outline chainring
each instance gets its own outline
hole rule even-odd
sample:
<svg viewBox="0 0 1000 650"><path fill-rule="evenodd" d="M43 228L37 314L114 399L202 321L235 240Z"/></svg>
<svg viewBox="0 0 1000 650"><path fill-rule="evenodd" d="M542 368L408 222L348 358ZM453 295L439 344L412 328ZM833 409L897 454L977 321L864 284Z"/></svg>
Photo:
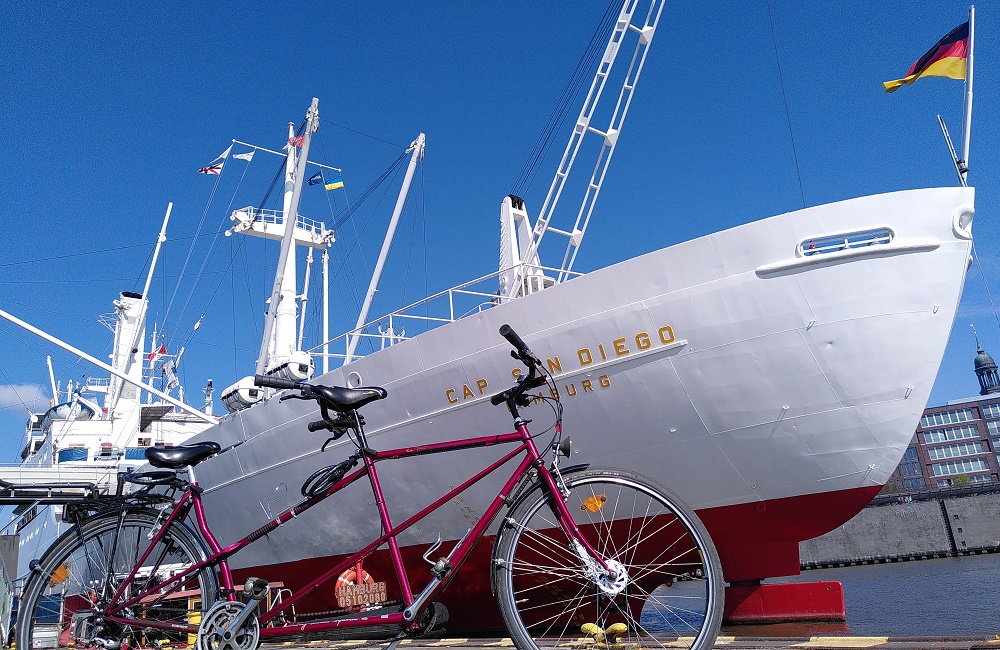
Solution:
<svg viewBox="0 0 1000 650"><path fill-rule="evenodd" d="M212 606L208 611L204 613L199 627L196 645L196 650L255 650L259 644L260 636L260 626L256 615L250 616L241 628L233 632L227 640L226 626L235 619L243 608L241 603L226 601L221 601Z"/></svg>

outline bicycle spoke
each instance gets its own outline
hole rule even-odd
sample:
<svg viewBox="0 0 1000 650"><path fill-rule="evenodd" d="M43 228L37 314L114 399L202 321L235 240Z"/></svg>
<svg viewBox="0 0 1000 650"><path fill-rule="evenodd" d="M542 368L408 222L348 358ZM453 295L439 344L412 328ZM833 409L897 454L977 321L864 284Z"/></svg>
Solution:
<svg viewBox="0 0 1000 650"><path fill-rule="evenodd" d="M635 643L640 640L643 648L665 648L666 640L657 640L657 633L692 636L697 650L708 649L714 641L721 612L721 575L716 554L704 530L692 528L695 516L655 489L617 470L612 474L594 468L567 477L567 486L575 496L569 509L583 537L611 571L576 555L571 548L552 544L562 533L545 496L519 507L513 525L501 534L505 562L500 569L500 606L518 650L538 650L571 636L575 644L583 634L582 627L589 622L608 632L607 643Z"/></svg>
<svg viewBox="0 0 1000 650"><path fill-rule="evenodd" d="M161 523L154 513L130 510L120 522L118 513L95 517L82 523L58 540L41 561L41 572L25 586L18 626L18 644L25 648L75 645L80 648L89 647L127 645L135 648L189 642L189 633L195 632L189 600L199 597L203 607L209 607L217 591L213 570L206 568L164 587L163 582L205 556L201 543L190 538L185 527L173 523L155 543L148 533ZM183 625L184 631L168 631L157 628L164 625ZM120 605L148 592L148 596L125 608ZM110 600L119 588L121 593L116 607ZM127 583L123 582L131 573L134 577ZM146 558L139 567L139 560L144 554Z"/></svg>

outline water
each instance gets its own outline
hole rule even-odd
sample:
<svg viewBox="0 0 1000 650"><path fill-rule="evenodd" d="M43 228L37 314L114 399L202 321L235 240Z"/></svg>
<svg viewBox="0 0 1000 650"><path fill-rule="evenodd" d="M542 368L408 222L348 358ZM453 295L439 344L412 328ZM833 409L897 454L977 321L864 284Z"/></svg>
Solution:
<svg viewBox="0 0 1000 650"><path fill-rule="evenodd" d="M847 624L790 624L723 628L723 633L744 636L803 636L837 634L851 634L865 636L947 636L992 635L1000 633L1000 554L993 554L805 571L799 577L774 579L783 582L839 581L843 584Z"/></svg>

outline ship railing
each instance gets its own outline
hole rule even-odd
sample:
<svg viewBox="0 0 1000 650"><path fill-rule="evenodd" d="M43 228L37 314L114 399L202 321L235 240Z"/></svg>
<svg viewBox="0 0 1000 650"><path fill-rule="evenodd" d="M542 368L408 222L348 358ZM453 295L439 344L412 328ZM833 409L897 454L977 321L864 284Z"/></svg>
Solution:
<svg viewBox="0 0 1000 650"><path fill-rule="evenodd" d="M344 360L348 358L347 350L351 340L355 338L372 343L372 351L385 348L437 327L466 317L516 299L506 295L499 289L501 279L516 275L530 279L551 278L544 272L559 273L561 269L539 265L519 264L475 279L440 292L376 319L327 341L326 345L343 347L343 352L329 352L326 356L331 359ZM306 351L315 358L320 359L324 356L322 343ZM357 344L355 353L349 356L352 360L366 356ZM570 279L584 274L570 271ZM529 293L539 290L542 285L536 282L536 286ZM411 327L411 333L407 334L406 327Z"/></svg>
<svg viewBox="0 0 1000 650"><path fill-rule="evenodd" d="M243 212L249 215L256 222L265 225L274 225L276 226L284 224L284 212L277 210L257 208L258 207L249 206L235 212ZM315 236L321 236L327 231L324 222L306 217L300 214L296 217L296 227L306 231Z"/></svg>

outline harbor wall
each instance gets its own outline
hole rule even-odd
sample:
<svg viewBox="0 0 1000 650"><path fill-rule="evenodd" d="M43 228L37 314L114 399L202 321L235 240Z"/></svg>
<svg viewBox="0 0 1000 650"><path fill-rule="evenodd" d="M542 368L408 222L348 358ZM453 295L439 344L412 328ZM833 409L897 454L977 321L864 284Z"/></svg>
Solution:
<svg viewBox="0 0 1000 650"><path fill-rule="evenodd" d="M906 503L895 503L867 507L852 519L829 533L800 543L800 561L802 569L923 559L1000 551L1000 494L982 494L955 498L948 498Z"/></svg>

